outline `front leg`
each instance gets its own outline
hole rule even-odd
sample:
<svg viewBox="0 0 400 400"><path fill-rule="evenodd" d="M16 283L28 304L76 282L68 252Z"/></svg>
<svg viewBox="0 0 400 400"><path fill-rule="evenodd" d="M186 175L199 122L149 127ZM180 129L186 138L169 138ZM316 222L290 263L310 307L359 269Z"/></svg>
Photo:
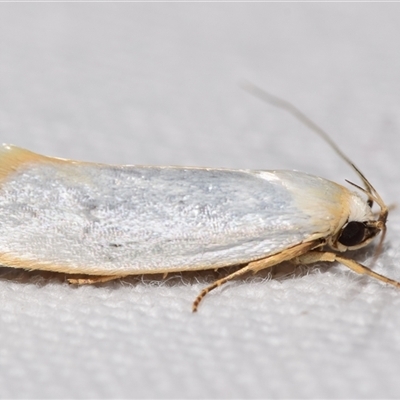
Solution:
<svg viewBox="0 0 400 400"><path fill-rule="evenodd" d="M317 262L338 262L344 265L355 272L360 274L364 274L372 277L385 283L387 283L400 288L400 283L385 276L379 274L375 272L361 264L351 259L342 256L332 252L311 251L307 253L294 258L292 261L296 264L309 264Z"/></svg>

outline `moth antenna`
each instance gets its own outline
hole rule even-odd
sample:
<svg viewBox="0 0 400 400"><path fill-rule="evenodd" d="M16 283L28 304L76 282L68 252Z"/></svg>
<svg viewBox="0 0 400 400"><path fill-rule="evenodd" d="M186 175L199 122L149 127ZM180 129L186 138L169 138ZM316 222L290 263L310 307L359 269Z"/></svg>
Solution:
<svg viewBox="0 0 400 400"><path fill-rule="evenodd" d="M361 179L368 193L375 195L377 199L381 200L376 191L364 175L342 151L323 129L315 123L295 106L287 101L269 93L255 85L245 80L241 85L243 89L264 101L277 107L285 110L295 117L298 120L317 134L337 153L339 157L343 159L347 164L351 166ZM384 205L383 201L380 202Z"/></svg>
<svg viewBox="0 0 400 400"><path fill-rule="evenodd" d="M372 208L373 202L377 200L373 195L364 188L363 188L357 184L346 179L345 180L348 184L353 186L359 190L364 193L368 196L368 200L367 201L368 205Z"/></svg>

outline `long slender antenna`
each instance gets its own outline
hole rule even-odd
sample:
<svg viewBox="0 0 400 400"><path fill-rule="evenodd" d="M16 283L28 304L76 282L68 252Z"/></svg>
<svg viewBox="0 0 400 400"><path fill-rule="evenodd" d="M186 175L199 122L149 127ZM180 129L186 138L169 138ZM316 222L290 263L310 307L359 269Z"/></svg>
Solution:
<svg viewBox="0 0 400 400"><path fill-rule="evenodd" d="M368 193L376 192L369 182L361 172L354 164L340 149L324 130L314 122L296 107L292 104L280 98L269 93L255 85L246 81L240 85L241 87L251 94L270 104L287 111L302 123L316 133L329 144L332 149L348 164L354 169L361 179Z"/></svg>

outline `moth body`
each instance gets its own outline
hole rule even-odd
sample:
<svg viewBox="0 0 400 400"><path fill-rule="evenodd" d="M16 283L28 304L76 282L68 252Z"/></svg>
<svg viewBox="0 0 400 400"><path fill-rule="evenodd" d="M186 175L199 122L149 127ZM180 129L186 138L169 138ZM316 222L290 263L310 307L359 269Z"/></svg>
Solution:
<svg viewBox="0 0 400 400"><path fill-rule="evenodd" d="M212 269L233 265L248 265L240 273L266 268L286 260L291 260L297 263L318 261L319 254L312 252L326 245L337 251L360 247L368 243L380 230L369 203L357 193L326 179L295 171L263 171L173 167L119 166L73 161L42 156L10 145L2 145L0 153L0 264L9 267L88 275L92 278L83 282L103 281L129 275ZM194 310L202 297L215 286L205 289L196 301Z"/></svg>

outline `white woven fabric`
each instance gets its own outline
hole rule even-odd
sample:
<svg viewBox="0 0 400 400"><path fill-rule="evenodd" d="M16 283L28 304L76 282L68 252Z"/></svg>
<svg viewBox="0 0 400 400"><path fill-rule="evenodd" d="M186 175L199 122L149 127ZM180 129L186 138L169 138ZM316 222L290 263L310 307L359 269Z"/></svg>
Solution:
<svg viewBox="0 0 400 400"><path fill-rule="evenodd" d="M344 183L345 178L358 182L353 173L328 147L288 115L253 98L237 87L241 79L249 80L294 103L331 133L332 137L368 177L389 204L400 199L399 175L400 131L399 54L398 50L400 4L369 4L222 3L218 4L4 3L0 5L0 140L48 155L109 163L194 165L235 168L299 169ZM168 277L132 278L97 286L71 287L62 275L0 269L0 398L398 398L400 394L400 291L349 271L344 266L324 266L285 279L265 280L266 274L234 282L208 296L196 315L190 312L191 302L202 288L218 275L211 272ZM390 214L385 249L373 269L399 280L400 214L396 209ZM355 258L368 264L373 248L354 253Z"/></svg>

